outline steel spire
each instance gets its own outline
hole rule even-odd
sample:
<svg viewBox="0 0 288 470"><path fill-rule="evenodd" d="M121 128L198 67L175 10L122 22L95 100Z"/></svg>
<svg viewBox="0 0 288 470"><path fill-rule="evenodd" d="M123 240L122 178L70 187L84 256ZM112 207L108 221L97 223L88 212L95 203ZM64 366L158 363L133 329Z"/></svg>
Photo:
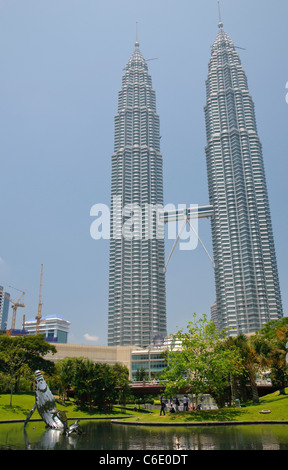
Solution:
<svg viewBox="0 0 288 470"><path fill-rule="evenodd" d="M218 11L219 21L218 26L219 28L223 28L223 25L221 17L220 1L218 0Z"/></svg>

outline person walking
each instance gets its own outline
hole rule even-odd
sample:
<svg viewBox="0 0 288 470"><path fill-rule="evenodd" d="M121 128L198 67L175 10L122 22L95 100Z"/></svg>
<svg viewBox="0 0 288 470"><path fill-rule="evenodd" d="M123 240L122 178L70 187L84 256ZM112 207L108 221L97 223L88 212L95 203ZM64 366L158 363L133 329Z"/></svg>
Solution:
<svg viewBox="0 0 288 470"><path fill-rule="evenodd" d="M179 407L180 403L178 399L178 397L176 397L175 404L176 412L178 412L179 411Z"/></svg>
<svg viewBox="0 0 288 470"><path fill-rule="evenodd" d="M165 402L161 399L161 404L160 415L161 417L162 413L165 415L165 406L166 406Z"/></svg>
<svg viewBox="0 0 288 470"><path fill-rule="evenodd" d="M183 403L184 407L184 411L188 411L188 397L186 396L184 396Z"/></svg>

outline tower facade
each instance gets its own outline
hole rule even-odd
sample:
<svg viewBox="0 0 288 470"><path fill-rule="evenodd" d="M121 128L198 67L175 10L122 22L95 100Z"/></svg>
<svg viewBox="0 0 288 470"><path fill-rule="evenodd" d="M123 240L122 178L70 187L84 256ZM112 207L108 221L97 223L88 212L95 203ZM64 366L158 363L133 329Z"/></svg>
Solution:
<svg viewBox="0 0 288 470"><path fill-rule="evenodd" d="M108 325L108 346L135 345L143 347L151 344L156 336L166 336L166 309L164 241L163 233L159 233L159 225L157 219L157 209L163 206L163 181L162 158L160 151L159 118L156 112L156 100L151 77L148 72L148 66L139 49L138 40L135 44L135 49L126 66L122 81L122 86L118 96L118 112L115 117L114 152L112 156L110 259L109 268L109 302Z"/></svg>
<svg viewBox="0 0 288 470"><path fill-rule="evenodd" d="M210 204L214 206L214 215L212 219L212 236L215 270L217 317L219 329L226 327L231 335L253 332L260 328L268 321L282 318L283 314L267 190L264 169L261 144L258 136L253 102L248 89L247 79L238 54L231 40L224 31L221 19L218 34L212 48L206 87L206 98L205 115L207 140L206 155Z"/></svg>

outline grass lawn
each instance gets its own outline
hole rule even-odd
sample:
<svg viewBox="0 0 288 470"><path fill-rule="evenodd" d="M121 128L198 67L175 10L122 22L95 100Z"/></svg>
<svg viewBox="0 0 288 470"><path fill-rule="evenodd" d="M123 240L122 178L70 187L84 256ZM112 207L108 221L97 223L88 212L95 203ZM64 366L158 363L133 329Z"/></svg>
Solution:
<svg viewBox="0 0 288 470"><path fill-rule="evenodd" d="M16 394L12 396L12 406L10 406L10 394L0 394L0 422L6 420L25 420L28 414L35 402L35 397L34 393ZM73 401L67 401L65 407L57 402L57 409L65 411L68 419L71 418L105 417L106 415L95 410L91 412L88 410L85 411L79 410ZM117 416L134 416L139 414L134 411L131 404L131 409L126 410L126 414L120 406L114 406L111 412L106 416L113 416L113 418L117 418ZM37 419L41 419L37 410L36 409L30 420Z"/></svg>
<svg viewBox="0 0 288 470"><path fill-rule="evenodd" d="M251 402L240 408L232 407L227 407L215 410L205 410L184 412L174 413L166 412L165 416L160 416L160 411L155 411L148 415L146 414L138 414L137 419L137 423L146 422L172 423L183 422L183 423L196 422L251 421L288 421L288 388L286 388L287 395L279 395L278 391L260 398L259 404L256 405ZM270 410L270 414L265 414L259 413L263 410ZM133 421L132 417L127 419L127 421Z"/></svg>
<svg viewBox="0 0 288 470"><path fill-rule="evenodd" d="M91 412L79 410L73 401L67 402L67 406L63 406L57 403L57 408L66 412L67 418L90 418L110 416L117 420L117 417L126 416L128 421L159 423L166 423L181 422L185 423L194 422L237 421L288 421L288 387L286 390L287 395L281 395L277 392L261 397L259 404L248 403L245 407L238 408L234 407L227 407L217 410L204 410L188 412L181 412L174 414L166 412L165 416L160 416L160 409L155 411L146 413L133 411L133 405L124 413L120 406L114 406L112 411L108 414L100 413L96 411ZM4 394L0 395L0 421L7 420L24 420L35 402L35 398L33 393L29 394L17 394L13 395L12 404L10 408L10 394ZM39 419L40 417L36 410L31 419ZM271 410L270 414L261 414L260 410Z"/></svg>

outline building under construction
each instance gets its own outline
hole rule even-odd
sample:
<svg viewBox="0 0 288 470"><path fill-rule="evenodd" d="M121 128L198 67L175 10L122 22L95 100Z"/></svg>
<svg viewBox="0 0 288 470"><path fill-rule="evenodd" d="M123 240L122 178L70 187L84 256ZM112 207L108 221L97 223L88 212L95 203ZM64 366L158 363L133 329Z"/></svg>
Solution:
<svg viewBox="0 0 288 470"><path fill-rule="evenodd" d="M20 297L15 301L10 298L10 294L5 293L3 287L0 286L0 331L11 336L36 335L44 335L44 339L49 342L56 343L67 343L70 322L56 315L47 315L42 318L42 295L43 273L43 264L41 264L41 268L38 305L37 314L33 319L26 321L24 314L23 319L22 329L16 329L15 326L17 311L18 307L25 307L25 304L21 300L25 293L26 292L22 292ZM12 318L11 329L7 329L8 305L11 301L13 311Z"/></svg>

